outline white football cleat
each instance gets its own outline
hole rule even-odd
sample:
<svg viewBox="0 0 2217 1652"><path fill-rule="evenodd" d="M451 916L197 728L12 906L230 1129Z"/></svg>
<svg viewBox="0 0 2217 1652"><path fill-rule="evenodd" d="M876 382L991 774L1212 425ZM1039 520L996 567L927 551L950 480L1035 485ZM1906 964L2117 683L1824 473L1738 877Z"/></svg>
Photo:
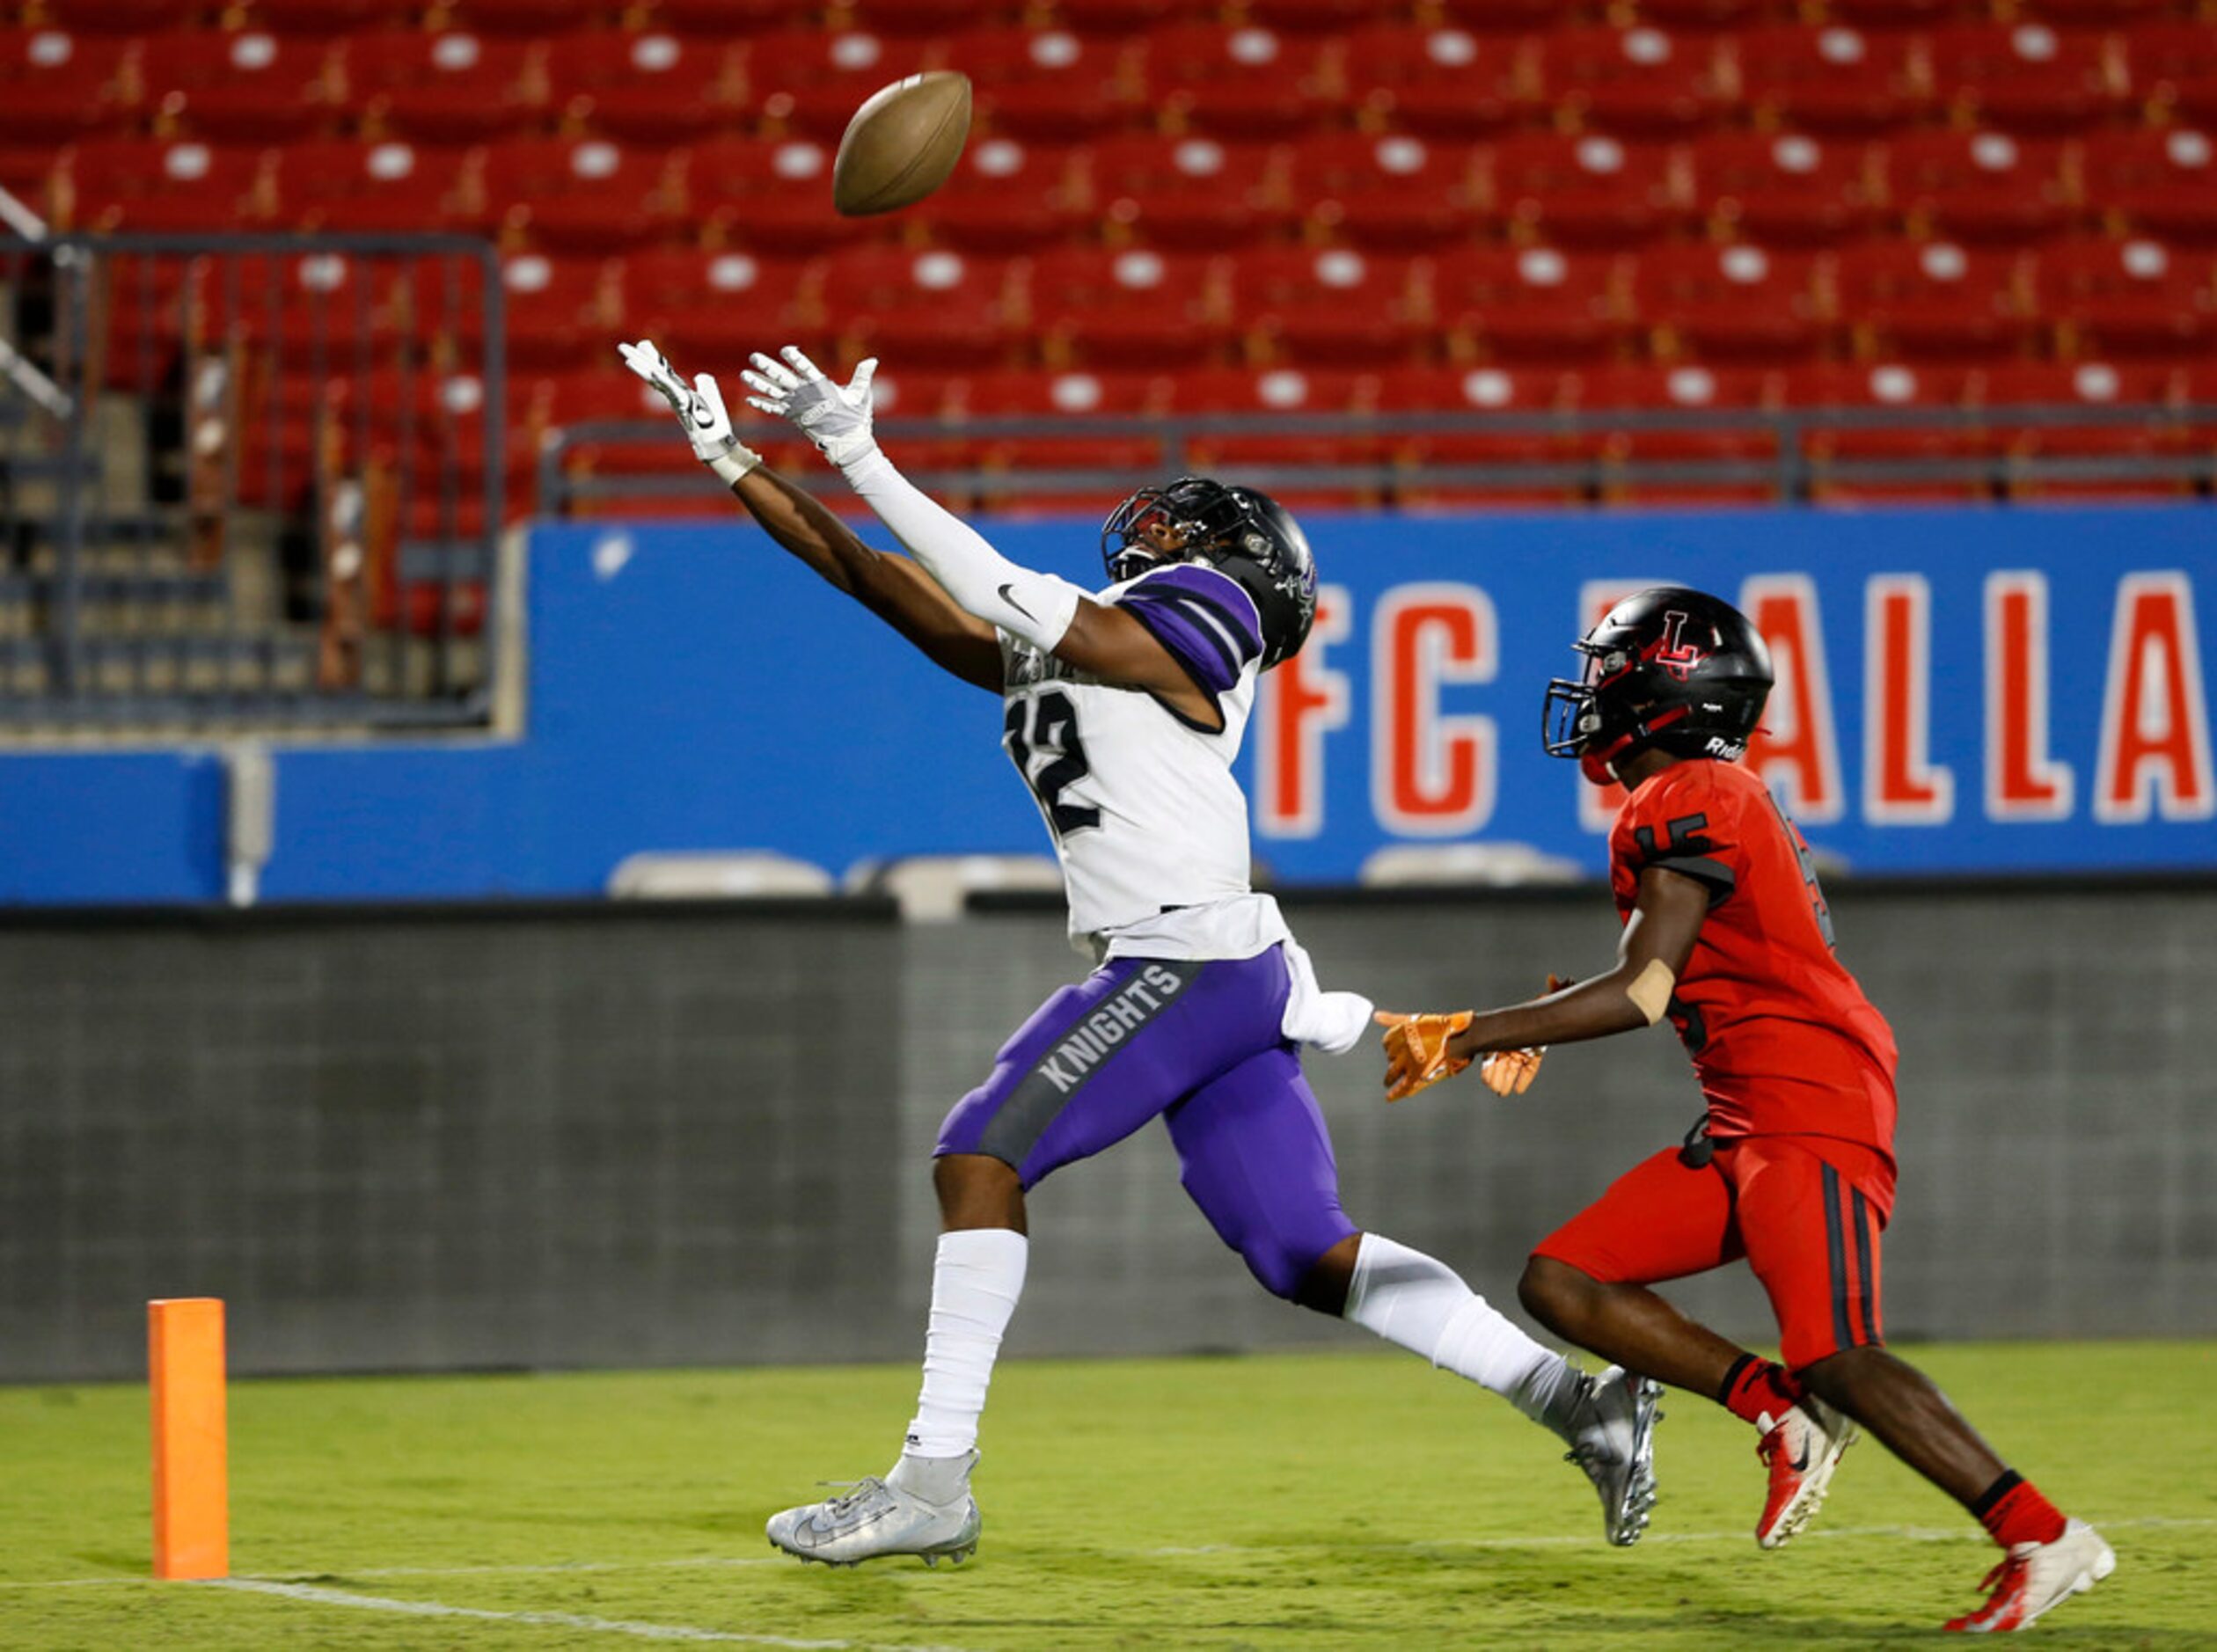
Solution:
<svg viewBox="0 0 2217 1652"><path fill-rule="evenodd" d="M967 1463L962 1488L955 1500L937 1505L874 1476L853 1483L838 1498L784 1510L770 1517L765 1529L770 1545L801 1560L845 1567L882 1556L918 1555L934 1567L942 1556L959 1563L975 1553L982 1526L980 1510L967 1488Z"/></svg>
<svg viewBox="0 0 2217 1652"><path fill-rule="evenodd" d="M1658 1494L1653 1463L1653 1429L1663 1415L1657 1405L1663 1391L1658 1384L1612 1365L1598 1376L1579 1376L1580 1390L1564 1433L1573 1447L1565 1458L1584 1470L1600 1496L1607 1542L1621 1547L1636 1543L1648 1524Z"/></svg>
<svg viewBox="0 0 2217 1652"><path fill-rule="evenodd" d="M1767 1550L1782 1546L1806 1526L1821 1505L1841 1454L1857 1436L1856 1425L1848 1418L1812 1394L1805 1395L1777 1418L1765 1412L1757 1422L1761 1433L1756 1450L1768 1469L1768 1493L1754 1533L1760 1546Z"/></svg>
<svg viewBox="0 0 2217 1652"><path fill-rule="evenodd" d="M1980 1585L1992 1592L1984 1606L1945 1624L1945 1631L1961 1633L2007 1633L2025 1628L2056 1604L2109 1577L2117 1567L2114 1553L2095 1529L2082 1520L2069 1519L2060 1537L2046 1544L2025 1543L2012 1546Z"/></svg>

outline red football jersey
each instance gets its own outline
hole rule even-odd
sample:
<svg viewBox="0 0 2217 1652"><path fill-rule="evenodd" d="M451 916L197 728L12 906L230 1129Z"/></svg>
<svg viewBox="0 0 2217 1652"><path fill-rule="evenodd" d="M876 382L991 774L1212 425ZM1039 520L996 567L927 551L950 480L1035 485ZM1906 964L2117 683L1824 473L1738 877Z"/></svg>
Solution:
<svg viewBox="0 0 2217 1652"><path fill-rule="evenodd" d="M1890 1151L1895 1122L1896 1045L1889 1026L1834 955L1831 918L1801 835L1758 778L1734 764L1708 759L1682 761L1643 782L1626 801L1611 832L1612 884L1621 918L1630 916L1642 869L1658 865L1708 886L1711 907L1667 1011L1687 1047L1708 1102L1711 1135L1809 1134L1842 1137Z"/></svg>

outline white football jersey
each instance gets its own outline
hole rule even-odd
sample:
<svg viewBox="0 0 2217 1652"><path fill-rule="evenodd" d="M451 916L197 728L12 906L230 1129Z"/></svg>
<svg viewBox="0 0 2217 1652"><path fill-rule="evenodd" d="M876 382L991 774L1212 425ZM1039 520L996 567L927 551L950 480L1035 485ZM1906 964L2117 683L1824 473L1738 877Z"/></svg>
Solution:
<svg viewBox="0 0 2217 1652"><path fill-rule="evenodd" d="M1232 578L1206 565L1185 563L1156 569L1101 591L1094 600L1133 612L1215 699L1224 716L1220 733L1197 726L1145 691L1108 685L1004 632L1005 747L1028 785L1053 838L1065 882L1072 939L1099 956L1246 957L1285 937L1274 903L1251 895L1248 800L1233 772L1255 696L1263 645L1255 602Z"/></svg>

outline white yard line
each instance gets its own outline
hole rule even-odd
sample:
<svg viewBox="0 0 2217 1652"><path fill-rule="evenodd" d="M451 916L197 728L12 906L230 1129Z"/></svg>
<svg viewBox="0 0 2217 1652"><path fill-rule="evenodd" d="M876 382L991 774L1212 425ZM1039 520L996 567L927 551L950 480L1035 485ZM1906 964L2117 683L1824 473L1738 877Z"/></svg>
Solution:
<svg viewBox="0 0 2217 1652"><path fill-rule="evenodd" d="M501 1575L537 1575L792 1565L785 1556L715 1557L651 1560L502 1564L447 1568L334 1568L329 1572L219 1580L232 1587L292 1586L314 1577L378 1578L438 1578ZM1501 1550L1599 1546L1591 1535L1565 1533L1363 1544L1332 1543L1332 1548L1417 1553L1448 1549ZM1918 1542L1984 1542L1985 1535L1971 1524L1937 1528L1893 1524L1818 1528L1803 1533L1796 1541L1884 1539ZM1100 1553L1151 1558L1211 1554L1284 1555L1300 1546L1226 1544L1138 1548L1101 1548ZM2133 1530L2199 1530L2217 1527L2217 1517L2155 1517L2092 1518L2090 1523L2103 1531ZM76 1579L0 1582L0 1590L155 1585L148 1577L109 1576ZM1749 1530L1688 1532L1648 1531L1642 1544L1745 1544L1753 1541ZM796 1642L800 1645L846 1645L843 1642Z"/></svg>
<svg viewBox="0 0 2217 1652"><path fill-rule="evenodd" d="M504 1622L582 1630L665 1641L733 1643L814 1652L837 1652L874 1645L841 1639L806 1639L631 1620L549 1611L499 1611L457 1606L436 1602L390 1598L305 1584L238 1578L212 1581L203 1586L267 1595L320 1605L418 1616ZM960 1652L960 1648L910 1647L889 1649L885 1652Z"/></svg>

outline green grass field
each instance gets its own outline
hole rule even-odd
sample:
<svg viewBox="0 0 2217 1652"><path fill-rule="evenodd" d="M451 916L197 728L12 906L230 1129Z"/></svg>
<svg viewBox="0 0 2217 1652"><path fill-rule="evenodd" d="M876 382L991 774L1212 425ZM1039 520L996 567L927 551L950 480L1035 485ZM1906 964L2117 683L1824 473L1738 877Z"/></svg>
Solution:
<svg viewBox="0 0 2217 1652"><path fill-rule="evenodd" d="M1404 1356L1353 1354L1161 1362L1011 1362L997 1379L977 1485L987 1522L979 1556L958 1569L902 1561L834 1572L773 1557L760 1535L767 1512L812 1495L817 1479L882 1471L914 1394L911 1368L238 1383L231 1391L234 1570L302 1587L293 1593L149 1582L145 1393L134 1385L0 1391L0 1646L14 1648L611 1648L648 1640L797 1647L1062 1648L1844 1647L1913 1640L1968 1604L1993 1552L1960 1513L1866 1442L1850 1451L1820 1524L1785 1553L1763 1555L1747 1537L1762 1489L1749 1432L1713 1406L1677 1395L1657 1439L1664 1500L1649 1539L1629 1553L1604 1546L1591 1495L1548 1438L1497 1402ZM2104 1525L2121 1559L2113 1580L2040 1624L2045 1641L2096 1647L2217 1647L2217 1425L2209 1422L2217 1345L2118 1344L1942 1347L1912 1350L2013 1459L2069 1509Z"/></svg>

